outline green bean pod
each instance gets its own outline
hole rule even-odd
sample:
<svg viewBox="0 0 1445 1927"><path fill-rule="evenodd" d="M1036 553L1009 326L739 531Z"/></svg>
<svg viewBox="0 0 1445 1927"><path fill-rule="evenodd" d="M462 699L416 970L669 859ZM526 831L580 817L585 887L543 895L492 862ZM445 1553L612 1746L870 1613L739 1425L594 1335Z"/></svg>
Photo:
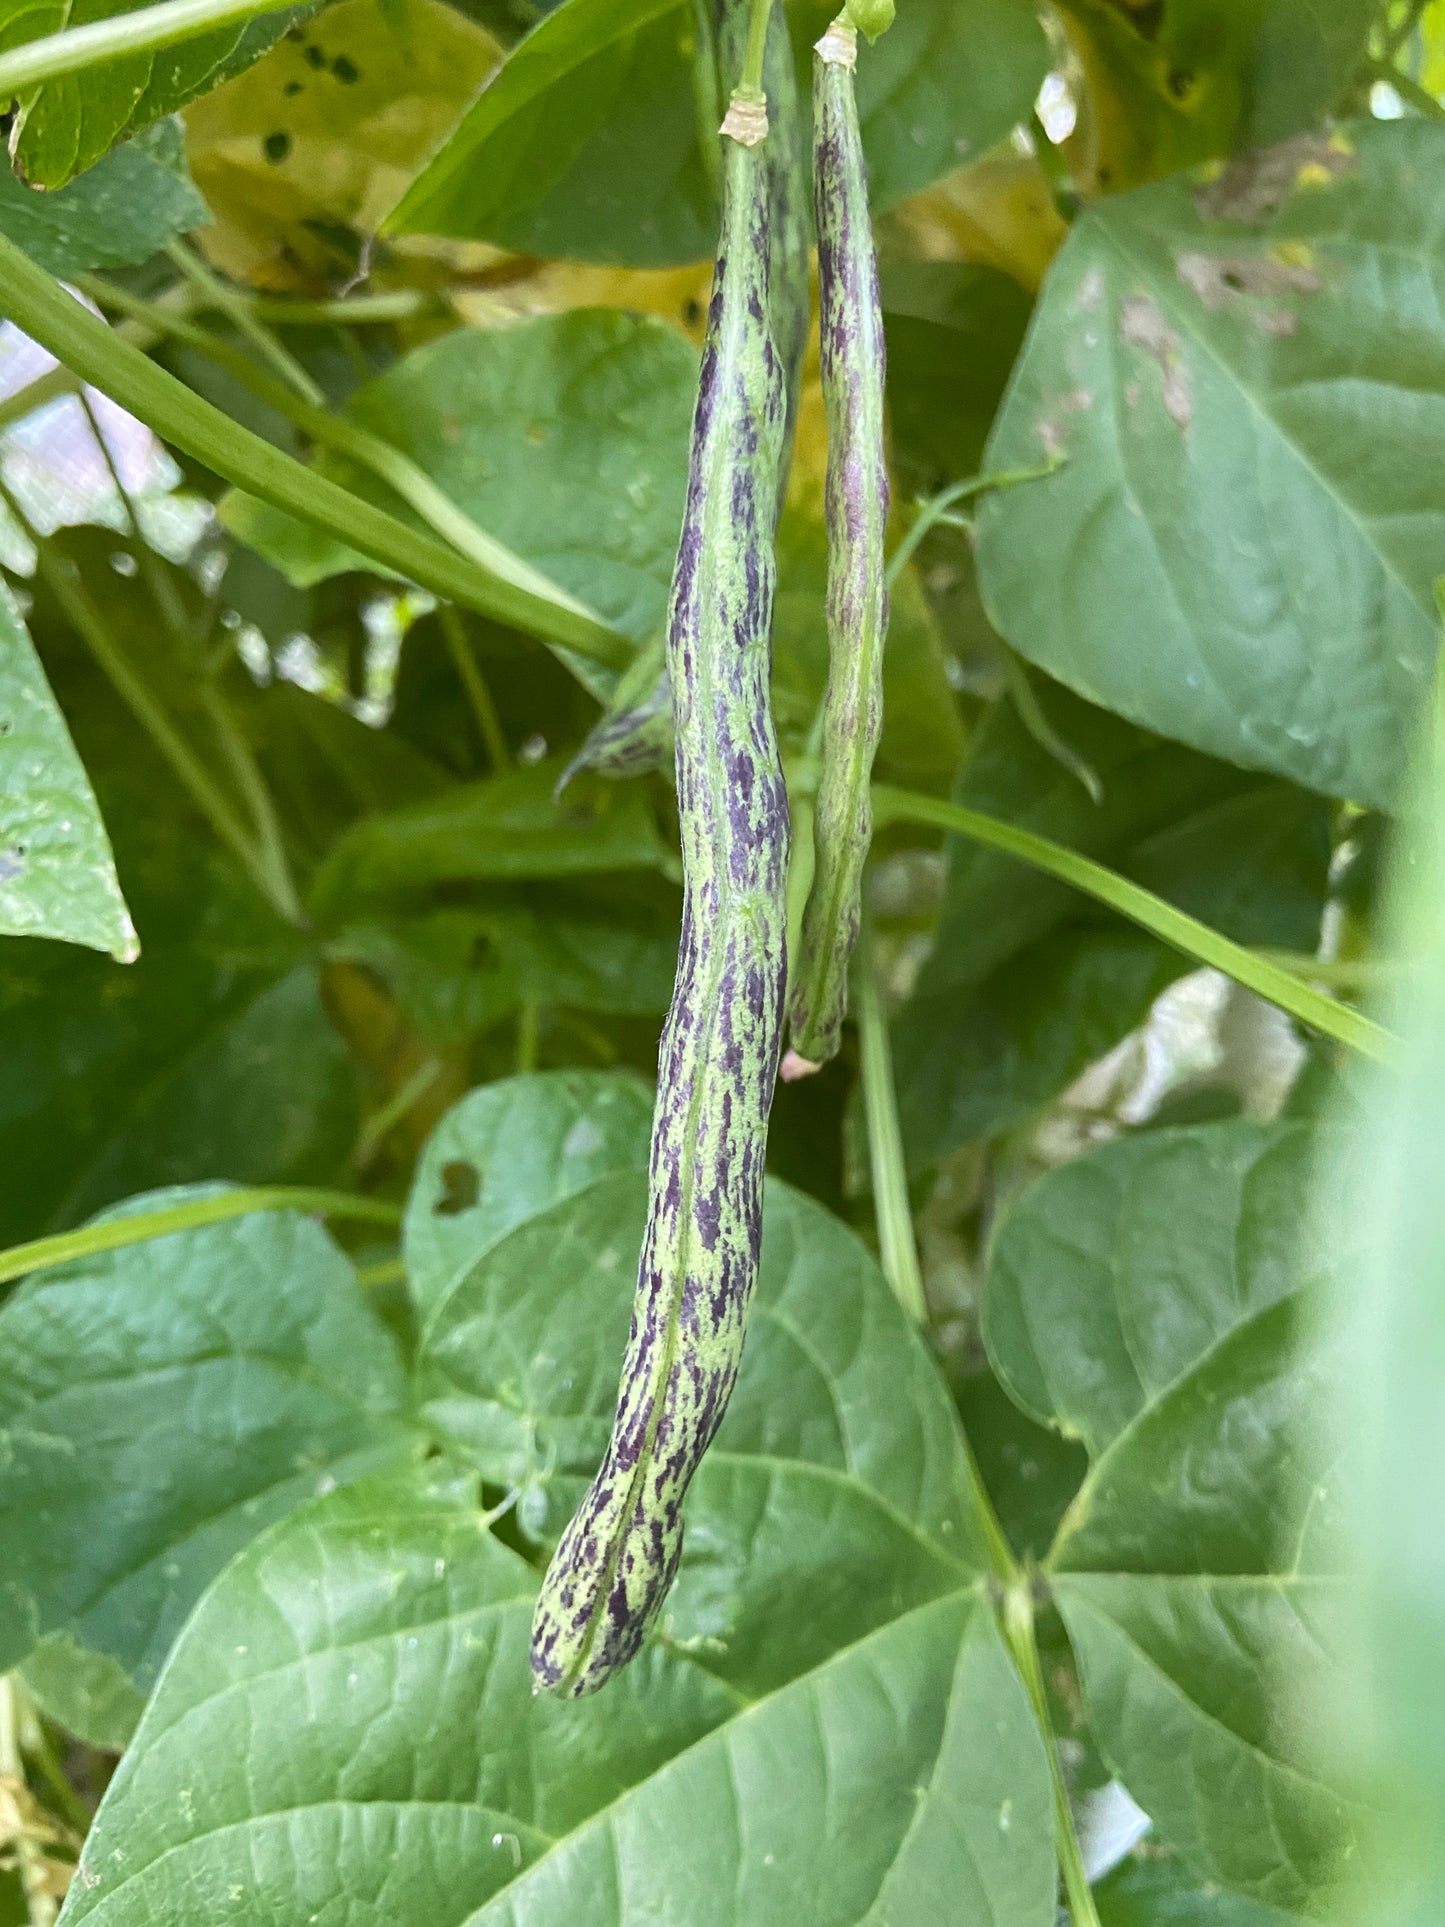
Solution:
<svg viewBox="0 0 1445 1927"><path fill-rule="evenodd" d="M571 1698L596 1690L635 1654L674 1577L682 1547L682 1498L721 1419L735 1381L759 1258L765 1141L781 1039L785 979L785 889L789 838L787 796L768 700L777 476L784 412L782 372L768 325L769 199L762 153L726 139L722 226L694 417L689 489L672 589L667 648L674 703L676 777L685 879L682 929L674 996L662 1035L650 1165L650 1209L612 1436L600 1470L555 1551L536 1606L531 1663L539 1686Z"/></svg>
<svg viewBox="0 0 1445 1927"><path fill-rule="evenodd" d="M814 203L818 238L821 372L828 431L825 507L829 553L826 607L830 653L814 831L814 875L803 919L799 960L790 1012L790 1048L782 1070L785 1078L806 1075L838 1052L847 1004L848 970L859 929L862 877L872 837L870 777L882 721L882 667L888 616L884 544L890 494L884 447L885 346L864 161L853 81L857 33L840 17L814 49Z"/></svg>
<svg viewBox="0 0 1445 1927"><path fill-rule="evenodd" d="M770 203L769 311L775 348L782 368L786 403L784 429L779 452L778 503L781 508L792 453L810 314L811 211L809 206L806 134L785 8L780 1L771 8L764 57L764 89L768 104L769 133L762 150ZM615 778L635 775L663 766L671 751L671 694L665 666L645 676L642 654L619 682L614 698L563 775L559 788L584 767ZM720 75L741 71L750 0L702 0L700 24L714 30L711 56ZM705 9L716 5L712 20Z"/></svg>

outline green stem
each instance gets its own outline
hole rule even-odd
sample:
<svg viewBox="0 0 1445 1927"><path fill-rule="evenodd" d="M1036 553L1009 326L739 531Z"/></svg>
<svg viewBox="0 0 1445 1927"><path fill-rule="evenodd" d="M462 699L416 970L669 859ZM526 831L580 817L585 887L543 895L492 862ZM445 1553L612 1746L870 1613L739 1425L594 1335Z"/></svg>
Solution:
<svg viewBox="0 0 1445 1927"><path fill-rule="evenodd" d="M120 648L72 564L52 558L44 541L31 535L36 547L38 572L64 614L90 650L97 663L203 815L277 914L289 922L296 923L299 906L279 893L269 869L238 816L216 786L207 767L178 730L143 679ZM13 514L18 507L7 497Z"/></svg>
<svg viewBox="0 0 1445 1927"><path fill-rule="evenodd" d="M371 1161L386 1137L435 1083L443 1068L439 1060L428 1056L416 1068L367 1120L359 1136L353 1159L355 1166L362 1168Z"/></svg>
<svg viewBox="0 0 1445 1927"><path fill-rule="evenodd" d="M176 239L167 245L166 253L208 303L225 314L303 401L315 407L325 407L325 393L256 314L254 304L232 289L218 276L182 240Z"/></svg>
<svg viewBox="0 0 1445 1927"><path fill-rule="evenodd" d="M1103 785L1091 765L1056 731L1043 710L1023 662L1007 645L1000 645L999 652L1009 696L1019 720L1033 740L1079 782L1096 807L1103 803Z"/></svg>
<svg viewBox="0 0 1445 1927"><path fill-rule="evenodd" d="M83 1258L248 1214L285 1210L397 1226L402 1220L401 1208L387 1201L320 1189L292 1187L241 1187L175 1206L114 1219L42 1238L0 1251L0 1283Z"/></svg>
<svg viewBox="0 0 1445 1927"><path fill-rule="evenodd" d="M442 603L438 610L438 618L445 642L466 694L493 772L499 773L508 767L511 759L494 700L476 659L460 616L454 605Z"/></svg>
<svg viewBox="0 0 1445 1927"><path fill-rule="evenodd" d="M1367 70L1373 80L1382 81L1394 89L1403 102L1413 107L1425 117L1445 119L1445 105L1419 83L1385 60L1372 59L1367 62Z"/></svg>
<svg viewBox="0 0 1445 1927"><path fill-rule="evenodd" d="M404 1260L397 1258L377 1262L370 1265L359 1267L356 1274L358 1284L364 1289L375 1289L406 1281L407 1271Z"/></svg>
<svg viewBox="0 0 1445 1927"><path fill-rule="evenodd" d="M1073 1927L1100 1927L1099 1918L1084 1865L1051 1721L1036 1640L1029 1578L1021 1576L1006 1589L1001 1618L1005 1637L1037 1717L1048 1756L1054 1796L1058 1854Z"/></svg>
<svg viewBox="0 0 1445 1927"><path fill-rule="evenodd" d="M751 0L751 5L743 68L738 90L744 97L755 99L763 99L763 72L767 32L771 0Z"/></svg>
<svg viewBox="0 0 1445 1927"><path fill-rule="evenodd" d="M558 605L595 621L584 608L479 527L405 452L343 416L334 415L297 397L286 384L267 374L248 356L185 317L174 315L116 285L87 276L78 278L89 294L135 318L144 317L225 368L260 398L313 438L363 466L389 487L460 554L531 595L549 597Z"/></svg>
<svg viewBox="0 0 1445 1927"><path fill-rule="evenodd" d="M134 54L161 49L221 27L240 23L275 9L275 0L163 0L163 4L123 13L25 43L0 54L0 102L25 93L42 82L86 70Z"/></svg>
<svg viewBox="0 0 1445 1927"><path fill-rule="evenodd" d="M536 1071L539 1060L541 1001L532 995L522 999L518 1010L515 1070L519 1075Z"/></svg>
<svg viewBox="0 0 1445 1927"><path fill-rule="evenodd" d="M1115 910L1198 963L1216 969L1304 1023L1365 1056L1388 1062L1399 1047L1392 1034L1360 1013L1325 996L1308 983L1092 859L1023 828L940 799L880 786L872 791L878 827L903 822L926 824L973 839L1054 877Z"/></svg>
<svg viewBox="0 0 1445 1927"><path fill-rule="evenodd" d="M281 297L249 296L232 289L233 295L244 302L259 321L288 326L335 324L343 326L376 325L411 319L446 307L445 295L427 290L405 288L327 300L310 300Z"/></svg>
<svg viewBox="0 0 1445 1927"><path fill-rule="evenodd" d="M163 437L229 481L274 506L325 530L380 565L436 593L611 667L623 667L632 653L627 641L550 585L545 596L456 552L434 536L414 528L302 464L228 418L108 328L24 255L9 238L0 234L0 312L70 368L79 379L96 386Z"/></svg>
<svg viewBox="0 0 1445 1927"><path fill-rule="evenodd" d="M855 957L862 1084L881 1265L895 1295L915 1324L927 1323L927 1305L913 1230L887 1020L878 977L871 921L865 913L861 922Z"/></svg>
<svg viewBox="0 0 1445 1927"><path fill-rule="evenodd" d="M52 1927L58 1912L57 1905L46 1891L46 1857L39 1843L23 1830L22 1812L22 1830L15 1844L15 1860L26 1905L26 1917L29 1927ZM15 1683L11 1677L0 1674L0 1777L7 1778L23 1789L25 1785L24 1767L18 1740L18 1709Z"/></svg>
<svg viewBox="0 0 1445 1927"><path fill-rule="evenodd" d="M0 401L0 432L62 396L74 392L78 384L69 370L62 367L53 367L14 393Z"/></svg>
<svg viewBox="0 0 1445 1927"><path fill-rule="evenodd" d="M1035 467L978 475L953 483L922 504L913 522L887 565L886 580L890 588L929 532L957 502L990 490L1002 489L1045 478L1054 473L1064 463L1061 457Z"/></svg>

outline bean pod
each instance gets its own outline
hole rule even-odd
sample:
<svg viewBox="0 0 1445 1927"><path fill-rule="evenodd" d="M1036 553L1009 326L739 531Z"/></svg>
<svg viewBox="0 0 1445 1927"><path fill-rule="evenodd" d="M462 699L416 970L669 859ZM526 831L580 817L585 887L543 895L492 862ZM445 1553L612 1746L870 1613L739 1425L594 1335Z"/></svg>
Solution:
<svg viewBox="0 0 1445 1927"><path fill-rule="evenodd" d="M840 17L816 46L814 69L814 202L818 238L821 372L828 431L825 505L829 554L826 608L830 654L814 832L815 870L803 920L799 962L790 1012L790 1044L783 1076L803 1076L837 1053L847 1004L848 967L859 929L862 876L873 833L869 782L882 721L882 666L888 615L884 545L890 493L884 448L885 345L865 169L853 80L857 33Z"/></svg>
<svg viewBox="0 0 1445 1927"><path fill-rule="evenodd" d="M650 1210L612 1436L600 1470L556 1549L536 1607L531 1663L539 1685L569 1698L595 1691L635 1654L673 1579L682 1547L682 1498L721 1419L735 1381L759 1258L765 1138L781 1039L785 976L785 889L789 834L786 790L768 701L777 474L784 415L782 372L768 325L769 200L762 153L726 138L722 226L694 417L689 488L672 590L667 648L674 703L676 776L685 882L676 986L661 1042L650 1168Z"/></svg>
<svg viewBox="0 0 1445 1927"><path fill-rule="evenodd" d="M764 54L764 88L768 105L769 132L762 151L770 204L769 311L775 348L782 368L786 406L784 430L779 449L778 504L785 493L798 407L810 313L809 257L811 240L806 137L785 8L780 1L771 8ZM662 767L671 750L671 695L665 666L647 667L653 659L644 651L621 679L613 699L561 779L563 784L584 767L617 778ZM705 0L700 24L709 31L710 55L719 74L736 74L742 67L751 0Z"/></svg>

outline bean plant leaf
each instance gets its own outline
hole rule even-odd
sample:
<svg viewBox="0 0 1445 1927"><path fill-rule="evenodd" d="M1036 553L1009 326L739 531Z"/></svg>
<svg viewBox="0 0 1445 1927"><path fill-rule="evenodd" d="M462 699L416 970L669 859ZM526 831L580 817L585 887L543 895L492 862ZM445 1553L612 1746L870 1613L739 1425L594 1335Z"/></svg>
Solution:
<svg viewBox="0 0 1445 1927"><path fill-rule="evenodd" d="M696 36L690 9L674 0L568 0L523 39L390 219L389 229L482 239L542 255L656 268L709 255L717 238L715 194L700 143L714 139L716 107L694 72ZM963 20L949 0L919 0L858 63L858 97L874 203L889 206L992 146L1026 115L1047 69L1047 49L1033 11L1018 0L989 0ZM790 26L804 75L810 48L832 17L830 7L809 0L790 9Z"/></svg>
<svg viewBox="0 0 1445 1927"><path fill-rule="evenodd" d="M248 66L276 41L302 9L285 9L190 38L170 47L140 52L43 82L23 99L11 137L11 156L20 175L34 187L58 189L101 159L116 142L179 110L186 102ZM75 23L68 0L0 0L0 48L8 48L60 31ZM135 10L117 0L94 0L85 9L86 20L108 19Z"/></svg>
<svg viewBox="0 0 1445 1927"><path fill-rule="evenodd" d="M0 169L0 230L50 273L63 276L82 270L142 263L174 236L208 224L209 212L186 172L183 133L178 119L166 117L109 154L68 186L44 195L25 188L8 169Z"/></svg>
<svg viewBox="0 0 1445 1927"><path fill-rule="evenodd" d="M312 899L316 913L327 918L379 898L413 893L431 884L477 880L565 877L660 867L665 851L645 793L638 785L611 785L600 781L571 785L561 798L554 793L562 765L555 759L447 790L436 799L361 820L339 840L313 884Z"/></svg>
<svg viewBox="0 0 1445 1927"><path fill-rule="evenodd" d="M1308 1286L1325 1269L1326 1253L1309 1251L1300 1224L1318 1148L1315 1132L1297 1121L1266 1125L1232 1121L1129 1137L1048 1173L1028 1188L1009 1213L990 1254L984 1332L991 1361L1015 1400L1032 1415L1083 1441L1095 1457L1216 1345L1258 1313Z"/></svg>
<svg viewBox="0 0 1445 1927"><path fill-rule="evenodd" d="M132 962L140 946L116 874L112 853L95 795L11 594L0 581L0 934L50 937L111 953L121 962Z"/></svg>
<svg viewBox="0 0 1445 1927"><path fill-rule="evenodd" d="M35 1276L0 1308L0 1518L9 1555L0 1591L0 1664L10 1666L56 1635L114 1661L140 1692L148 1690L192 1604L233 1552L297 1501L410 1450L401 1366L392 1340L362 1298L349 1262L318 1225L291 1213L241 1218L85 1259ZM166 1207L207 1193L202 1187L158 1192L127 1201L118 1214Z"/></svg>
<svg viewBox="0 0 1445 1927"><path fill-rule="evenodd" d="M476 1262L509 1231L612 1172L646 1167L652 1116L652 1093L640 1080L619 1074L574 1070L528 1074L496 1081L470 1093L442 1119L421 1153L407 1206L403 1238L410 1290L421 1314L429 1314Z"/></svg>
<svg viewBox="0 0 1445 1927"><path fill-rule="evenodd" d="M963 838L949 839L947 880L933 950L895 1027L900 1106L910 1159L922 1164L954 1146L1018 1124L1115 1045L1144 1016L1158 992L1190 966L1179 954L1093 908L1073 893ZM953 794L960 803L1021 824L1096 856L1242 942L1308 950L1315 947L1328 886L1331 811L1323 800L1288 784L1245 777L1228 765L1181 750L1052 686L1039 696L1050 725L1095 772L1104 794L1097 805L1077 779L1027 732L1012 702L999 702L980 725Z"/></svg>
<svg viewBox="0 0 1445 1927"><path fill-rule="evenodd" d="M1192 1878L1176 1856L1147 1839L1141 1848L1095 1887L1094 1894L1102 1927L1303 1927L1300 1918L1253 1900L1220 1892L1213 1884Z"/></svg>
<svg viewBox="0 0 1445 1927"><path fill-rule="evenodd" d="M988 1277L986 1331L994 1366L1025 1407L1087 1441L1094 1461L1048 1556L1052 1585L1078 1661L1092 1733L1105 1758L1194 1876L1287 1911L1315 1908L1349 1853L1349 1812L1321 1768L1317 1733L1278 1717L1279 1704L1321 1705L1330 1693L1340 1628L1332 1444L1303 1417L1328 1410L1339 1395L1340 1357L1303 1336L1301 1306L1329 1262L1344 1265L1348 1255L1300 1237L1318 1143L1302 1125L1231 1122L1148 1134L1094 1151L1025 1191L999 1236Z"/></svg>
<svg viewBox="0 0 1445 1927"><path fill-rule="evenodd" d="M586 308L507 329L460 329L416 351L352 396L345 411L353 421L403 450L484 531L625 633L641 641L662 625L684 500L696 355L680 332L655 319ZM366 564L343 544L268 507L232 493L222 511L231 529L300 584ZM354 464L327 454L318 464L326 474L387 507L397 506L392 493Z"/></svg>
<svg viewBox="0 0 1445 1927"><path fill-rule="evenodd" d="M992 621L1020 652L1084 694L1165 735L1333 795L1388 807L1396 799L1405 741L1426 689L1437 640L1431 584L1445 549L1445 481L1435 456L1445 416L1445 332L1439 295L1445 272L1445 127L1424 120L1359 123L1240 158L1215 178L1177 177L1106 202L1078 221L1055 264L989 447L989 467L1013 468L1054 452L1069 458L1048 480L992 496L978 515L980 581Z"/></svg>
<svg viewBox="0 0 1445 1927"><path fill-rule="evenodd" d="M526 1652L537 1572L487 1534L463 1494L391 1475L339 1492L300 1512L240 1556L202 1604L111 1788L68 1902L67 1922L126 1923L184 1906L199 1924L242 1909L295 1927L364 1890L397 1926L634 1919L640 1905L662 1918L741 1926L933 1917L943 1906L1022 1927L1053 1927L1055 1882L1049 1785L1041 1739L985 1598L970 1476L943 1384L871 1259L820 1207L778 1186L769 1197L762 1280L735 1401L690 1493L684 1565L655 1640L599 1697L571 1702L534 1695ZM602 1181L555 1208L574 1217L570 1240L551 1235L564 1278L519 1253L540 1219L496 1243L433 1316L433 1339L493 1397L530 1371L529 1394L558 1415L613 1395L645 1194L641 1174ZM576 1262L589 1238L600 1254L630 1212L632 1248L588 1269Z"/></svg>

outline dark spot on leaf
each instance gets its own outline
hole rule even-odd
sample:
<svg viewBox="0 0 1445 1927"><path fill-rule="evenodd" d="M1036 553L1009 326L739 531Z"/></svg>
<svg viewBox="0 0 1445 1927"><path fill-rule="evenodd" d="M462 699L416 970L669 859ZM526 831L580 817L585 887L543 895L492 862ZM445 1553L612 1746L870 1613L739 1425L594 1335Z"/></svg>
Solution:
<svg viewBox="0 0 1445 1927"><path fill-rule="evenodd" d="M263 149L267 160L275 164L284 161L291 149L291 136L282 129L265 136L263 143Z"/></svg>
<svg viewBox="0 0 1445 1927"><path fill-rule="evenodd" d="M305 56L307 63L315 69L320 70L325 68L327 64L327 57L322 49L314 45L309 45L306 49Z"/></svg>
<svg viewBox="0 0 1445 1927"><path fill-rule="evenodd" d="M303 88L303 82L296 80L286 82L283 88L283 94L288 97L293 97L301 92Z"/></svg>
<svg viewBox="0 0 1445 1927"><path fill-rule="evenodd" d="M344 55L338 55L332 63L332 71L338 81L348 85L353 84L360 79L360 71L351 59Z"/></svg>
<svg viewBox="0 0 1445 1927"><path fill-rule="evenodd" d="M481 1179L478 1170L470 1161L453 1159L442 1166L440 1174L442 1188L433 1208L435 1215L456 1216L472 1208L478 1203L481 1193Z"/></svg>
<svg viewBox="0 0 1445 1927"><path fill-rule="evenodd" d="M683 308L683 319L686 326L691 327L697 326L702 320L704 311L701 303L694 297L689 297L685 302Z"/></svg>
<svg viewBox="0 0 1445 1927"><path fill-rule="evenodd" d="M1171 69L1166 76L1166 85L1172 97L1180 101L1186 100L1195 86L1195 78L1192 72L1182 69Z"/></svg>

